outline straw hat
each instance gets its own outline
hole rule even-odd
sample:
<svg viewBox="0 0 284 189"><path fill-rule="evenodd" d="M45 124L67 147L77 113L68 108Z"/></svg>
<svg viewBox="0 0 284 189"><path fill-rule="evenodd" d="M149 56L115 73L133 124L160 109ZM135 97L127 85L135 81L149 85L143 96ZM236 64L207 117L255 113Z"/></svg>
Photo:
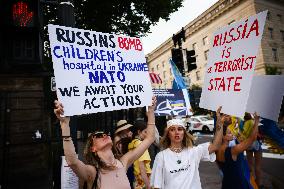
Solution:
<svg viewBox="0 0 284 189"><path fill-rule="evenodd" d="M115 134L121 131L129 128L133 126L134 125L128 124L126 120L121 120L117 122L117 125L116 129Z"/></svg>

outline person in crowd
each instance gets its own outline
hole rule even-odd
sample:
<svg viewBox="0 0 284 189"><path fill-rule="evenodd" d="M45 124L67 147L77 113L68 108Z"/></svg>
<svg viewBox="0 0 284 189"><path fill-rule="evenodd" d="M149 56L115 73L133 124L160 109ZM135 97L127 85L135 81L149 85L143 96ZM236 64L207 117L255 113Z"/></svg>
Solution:
<svg viewBox="0 0 284 189"><path fill-rule="evenodd" d="M133 132L129 129L133 127L133 125L128 123L126 120L121 120L117 122L117 126L115 132L115 136L119 136L121 138L132 138L133 133L131 133Z"/></svg>
<svg viewBox="0 0 284 189"><path fill-rule="evenodd" d="M255 176L255 180L258 187L259 188L263 188L262 181L262 173L261 166L262 154L262 150L261 146L262 144L260 134L259 136L259 132L256 139L252 144L246 151L247 159L250 171L253 177L254 176ZM250 134L253 127L254 122L252 117L250 113L245 113L244 120L244 122L242 130L245 136L246 136Z"/></svg>
<svg viewBox="0 0 284 189"><path fill-rule="evenodd" d="M151 178L151 186L156 189L190 189L192 188L197 189L201 189L200 177L198 168L201 160L208 160L214 162L216 157L214 152L218 149L222 141L223 127L222 119L220 115L221 107L219 107L217 111L217 122L216 134L213 143L206 143L194 146L194 137L187 132L186 133L184 122L180 119L172 119L167 122L167 129L161 141L161 146L163 150L157 154L152 171Z"/></svg>
<svg viewBox="0 0 284 189"><path fill-rule="evenodd" d="M147 189L151 189L150 184L150 178L151 170L150 165L151 159L149 154L148 149L147 149L140 158L135 161L134 164L134 169L135 181L134 188L137 189L141 189L145 188ZM147 136L147 124L142 120L137 120L134 125L134 133L133 135L134 137L132 141L128 146L129 151L131 151L137 148Z"/></svg>
<svg viewBox="0 0 284 189"><path fill-rule="evenodd" d="M118 159L116 157L112 150L113 143L109 135L103 131L97 131L93 133L88 137L84 152L84 156L86 160L86 164L77 158L74 146L70 136L69 117L61 117L64 113L63 107L61 103L55 100L55 108L54 112L59 120L60 122L62 132L64 155L67 163L77 176L81 179L87 182L87 188L90 189L96 188L103 189L130 189L130 184L126 175L126 171L131 164L142 155L145 151L153 142L155 138L155 123L154 110L156 103L156 98L153 96L152 105L148 107L147 118L148 116L147 129L147 135L140 145L132 151L130 151Z"/></svg>
<svg viewBox="0 0 284 189"><path fill-rule="evenodd" d="M247 161L245 160L243 152L254 142L257 136L258 130L259 117L255 112L254 116L255 118L252 131L249 136L249 137L239 143L237 142L234 146L229 146L229 142L233 140L234 136L228 126L233 122L231 116L226 115L224 118L224 130L222 144L220 148L217 152L217 161L223 173L222 189L252 189L253 187L250 182L250 173L248 168Z"/></svg>
<svg viewBox="0 0 284 189"><path fill-rule="evenodd" d="M113 150L116 155L118 158L121 157L128 152L128 145L132 140L133 132L129 129L133 128L133 125L128 123L126 120L121 120L117 122L114 139L114 148ZM131 187L131 189L134 189L134 185L133 185L135 180L133 164L131 164L127 170L127 176L129 180Z"/></svg>

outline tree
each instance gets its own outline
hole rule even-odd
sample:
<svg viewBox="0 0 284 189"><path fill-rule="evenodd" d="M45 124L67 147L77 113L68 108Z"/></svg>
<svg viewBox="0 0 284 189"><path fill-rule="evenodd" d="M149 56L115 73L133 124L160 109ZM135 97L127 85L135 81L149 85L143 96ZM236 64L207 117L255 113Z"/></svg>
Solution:
<svg viewBox="0 0 284 189"><path fill-rule="evenodd" d="M101 1L87 0L74 0L75 15L77 28L85 29L108 33L122 34L139 37L144 36L150 31L150 26L155 24L161 19L168 20L171 13L177 11L182 5L182 0L136 0L105 0ZM45 16L49 23L56 20L56 15L55 6L59 5L49 5L45 12Z"/></svg>
<svg viewBox="0 0 284 189"><path fill-rule="evenodd" d="M281 75L282 71L281 73L281 70L277 69L279 68L275 66L265 65L266 76L267 75Z"/></svg>
<svg viewBox="0 0 284 189"><path fill-rule="evenodd" d="M95 0L74 0L75 16L77 28L90 30L107 33L124 34L133 37L141 37L146 35L150 30L150 26L156 24L160 19L169 20L170 14L178 10L182 5L183 0L107 0L99 1ZM43 8L44 32L44 60L46 69L51 69L50 58L50 51L49 42L47 34L47 24L58 24L57 10L58 4L56 3L46 3L42 4Z"/></svg>

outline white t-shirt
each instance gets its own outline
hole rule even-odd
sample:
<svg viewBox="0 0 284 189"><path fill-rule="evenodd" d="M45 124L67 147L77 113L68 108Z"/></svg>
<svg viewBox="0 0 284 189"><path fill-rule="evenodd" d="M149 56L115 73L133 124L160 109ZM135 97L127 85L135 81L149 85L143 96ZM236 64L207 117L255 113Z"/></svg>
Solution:
<svg viewBox="0 0 284 189"><path fill-rule="evenodd" d="M155 159L152 171L151 178L151 185L153 188L168 189L201 189L201 185L199 173L199 164L201 160L214 162L216 158L215 153L209 154L208 148L211 143L205 143L199 145L192 148L183 149L181 153L176 153L172 151L168 148L158 153Z"/></svg>

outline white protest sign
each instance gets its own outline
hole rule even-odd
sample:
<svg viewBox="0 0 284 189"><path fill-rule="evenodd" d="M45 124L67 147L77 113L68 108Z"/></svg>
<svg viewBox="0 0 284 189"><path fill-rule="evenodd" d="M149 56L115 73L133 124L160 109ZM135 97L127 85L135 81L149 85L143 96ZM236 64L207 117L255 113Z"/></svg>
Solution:
<svg viewBox="0 0 284 189"><path fill-rule="evenodd" d="M68 116L131 108L147 106L151 104L152 90L146 60L143 51L143 47L140 39L123 36L79 29L54 25L48 25L49 38L51 47L51 51L58 98L62 103L64 107L64 115Z"/></svg>
<svg viewBox="0 0 284 189"><path fill-rule="evenodd" d="M251 112L249 113L257 112L262 117L273 120L277 122L278 122L278 118L284 93L284 76L282 75L265 75L263 76L254 76L252 82L252 84L248 100L248 103L246 108L246 112Z"/></svg>
<svg viewBox="0 0 284 189"><path fill-rule="evenodd" d="M251 86L251 82L256 64L256 58L263 32L267 11L265 11L258 14L220 29L213 34L207 67L199 106L214 111L220 106L222 106L222 112L240 117L244 115Z"/></svg>
<svg viewBox="0 0 284 189"><path fill-rule="evenodd" d="M65 156L62 156L61 174L61 189L79 189L79 179L73 171L68 165L65 159Z"/></svg>

